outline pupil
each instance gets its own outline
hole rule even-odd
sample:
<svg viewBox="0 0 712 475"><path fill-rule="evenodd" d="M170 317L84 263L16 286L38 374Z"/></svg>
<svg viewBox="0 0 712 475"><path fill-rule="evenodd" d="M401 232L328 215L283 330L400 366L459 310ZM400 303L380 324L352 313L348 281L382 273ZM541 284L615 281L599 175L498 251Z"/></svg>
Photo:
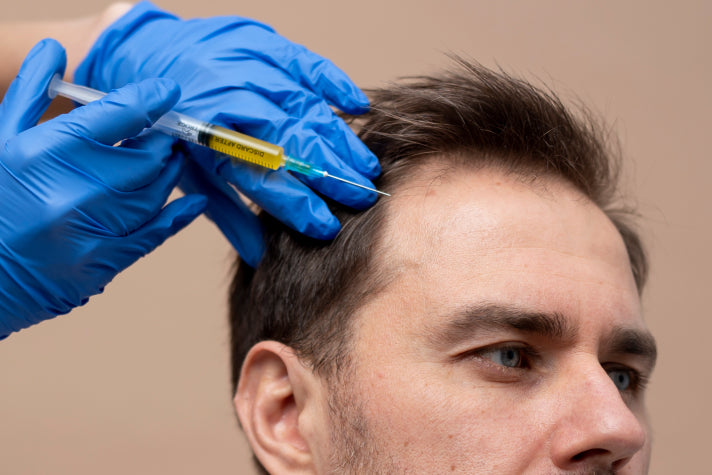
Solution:
<svg viewBox="0 0 712 475"><path fill-rule="evenodd" d="M503 351L503 363L507 366L513 367L519 364L518 352L514 349L507 349Z"/></svg>
<svg viewBox="0 0 712 475"><path fill-rule="evenodd" d="M629 376L626 372L622 371L616 371L611 374L612 379L619 390L624 390L628 388L630 384Z"/></svg>

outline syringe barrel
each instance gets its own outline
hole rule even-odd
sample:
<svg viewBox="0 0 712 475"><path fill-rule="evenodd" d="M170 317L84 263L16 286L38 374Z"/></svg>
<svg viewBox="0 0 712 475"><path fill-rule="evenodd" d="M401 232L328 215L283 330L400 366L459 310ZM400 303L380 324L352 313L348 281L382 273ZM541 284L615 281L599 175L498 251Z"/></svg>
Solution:
<svg viewBox="0 0 712 475"><path fill-rule="evenodd" d="M244 134L219 126L213 124L209 124L209 128L200 138L202 143L212 149L240 160L258 165L267 168L275 170L284 165L284 156L282 147L266 142Z"/></svg>
<svg viewBox="0 0 712 475"><path fill-rule="evenodd" d="M200 145L205 145L200 143L200 134L206 130L209 124L203 121L173 111L169 111L161 117L153 124L152 129L156 130L170 136Z"/></svg>
<svg viewBox="0 0 712 475"><path fill-rule="evenodd" d="M68 98L80 104L87 104L93 101L98 100L105 96L106 94L100 91L86 87L63 81L59 75L60 74L55 74L48 87L48 95L52 100L58 95Z"/></svg>
<svg viewBox="0 0 712 475"><path fill-rule="evenodd" d="M284 164L283 148L229 129L195 119L182 114L171 111L161 117L154 125L153 128L169 135L186 141L204 146L221 153L230 156L233 161L239 160L251 163L275 170Z"/></svg>
<svg viewBox="0 0 712 475"><path fill-rule="evenodd" d="M169 111L155 122L152 129L182 140L206 147L229 156L233 162L242 161L251 163L275 170L284 165L285 161L282 147L278 146L232 130L202 121L174 111ZM82 104L86 104L104 97L106 93L63 81L59 75L55 75L48 88L48 94L50 98L60 95Z"/></svg>

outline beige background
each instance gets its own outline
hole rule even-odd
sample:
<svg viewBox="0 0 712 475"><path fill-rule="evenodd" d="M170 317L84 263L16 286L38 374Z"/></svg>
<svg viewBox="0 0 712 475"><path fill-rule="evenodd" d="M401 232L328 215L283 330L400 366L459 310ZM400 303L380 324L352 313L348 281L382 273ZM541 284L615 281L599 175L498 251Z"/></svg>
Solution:
<svg viewBox="0 0 712 475"><path fill-rule="evenodd" d="M708 2L618 1L590 2L540 1L297 1L158 0L158 4L185 17L231 14L250 16L271 24L286 36L335 61L363 88L406 75L426 72L444 63L443 51L453 51L546 82L569 97L572 90L616 125L629 161L627 171L629 191L637 197L643 213L646 238L652 256L653 272L644 300L647 321L660 342L661 358L648 394L655 434L652 474L710 473L704 462L709 455L712 389L708 343L712 328L708 304L710 279L710 148L712 8ZM252 473L245 443L234 419L228 383L228 350L225 319L225 297L232 255L228 245L207 220L202 219L114 280L105 293L71 314L14 335L0 344L0 473L118 474L133 473ZM72 17L98 11L107 1L86 0L4 2L4 19Z"/></svg>

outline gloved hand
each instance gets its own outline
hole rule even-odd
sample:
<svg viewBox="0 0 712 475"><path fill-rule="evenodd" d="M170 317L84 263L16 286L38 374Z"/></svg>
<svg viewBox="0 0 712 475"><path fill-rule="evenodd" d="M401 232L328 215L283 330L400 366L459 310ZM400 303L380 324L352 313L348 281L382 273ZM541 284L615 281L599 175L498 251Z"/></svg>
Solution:
<svg viewBox="0 0 712 475"><path fill-rule="evenodd" d="M63 73L66 59L63 48L54 40L42 40L30 52L0 106L0 296L0 338L46 319L65 313L87 301L90 296L101 292L116 274L149 252L194 219L206 206L205 196L186 196L163 206L179 178L182 166L182 157L172 155L172 140L160 134L140 132L176 103L180 90L174 82L166 79L153 79L112 92L102 100L35 126L50 101L46 92L50 80L56 72ZM126 137L121 146L111 146Z"/></svg>
<svg viewBox="0 0 712 475"><path fill-rule="evenodd" d="M180 84L182 95L176 110L283 146L288 155L311 162L330 173L370 186L369 179L381 172L377 159L330 109L329 103L350 114L366 112L368 100L345 75L329 61L278 35L268 26L249 19L234 17L182 20L143 1L103 32L75 73L75 82L105 91L147 77L169 77ZM200 191L209 196L208 214L247 261L256 266L263 249L259 225L244 221L245 210L228 181L259 206L294 229L318 239L331 239L339 232L340 225L323 200L301 181L323 194L350 207L363 208L375 202L376 194L326 178L295 177L284 171L268 172L248 166L233 166L225 159L216 159L213 154L196 147L190 150L200 168L192 166L181 186L186 190Z"/></svg>

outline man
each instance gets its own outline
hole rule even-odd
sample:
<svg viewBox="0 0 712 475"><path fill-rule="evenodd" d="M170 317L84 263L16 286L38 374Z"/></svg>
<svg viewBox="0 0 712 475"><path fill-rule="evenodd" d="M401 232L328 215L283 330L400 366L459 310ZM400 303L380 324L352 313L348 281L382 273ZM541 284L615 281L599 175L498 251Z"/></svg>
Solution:
<svg viewBox="0 0 712 475"><path fill-rule="evenodd" d="M307 239L266 216L267 251L257 270L239 263L231 291L234 406L256 457L268 473L645 473L650 457L650 432L645 411L644 388L656 361L655 342L642 321L639 299L648 268L640 240L625 221L628 214L617 198L615 154L588 114L572 115L555 96L517 79L460 60L456 69L436 76L418 78L372 93L372 110L358 123L361 138L381 160L383 174L375 185L393 195L361 214L339 207L343 230L331 245Z"/></svg>

